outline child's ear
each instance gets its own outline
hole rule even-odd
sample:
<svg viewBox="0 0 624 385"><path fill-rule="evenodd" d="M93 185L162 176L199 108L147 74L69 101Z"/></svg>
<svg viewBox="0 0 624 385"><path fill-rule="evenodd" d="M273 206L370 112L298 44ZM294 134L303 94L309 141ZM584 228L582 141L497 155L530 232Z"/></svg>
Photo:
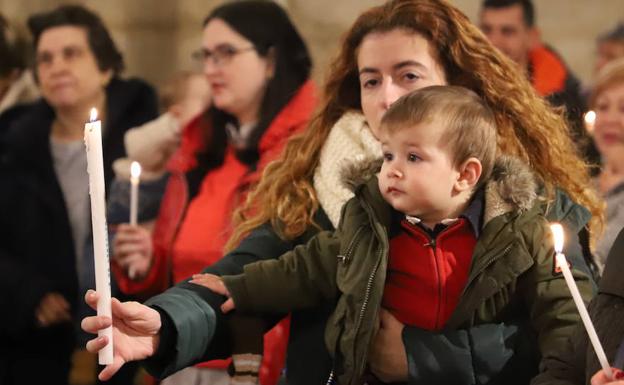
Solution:
<svg viewBox="0 0 624 385"><path fill-rule="evenodd" d="M479 180L482 172L482 166L480 161L476 157L471 157L462 163L458 169L459 174L456 182L455 183L455 188L457 192L469 190L475 187Z"/></svg>

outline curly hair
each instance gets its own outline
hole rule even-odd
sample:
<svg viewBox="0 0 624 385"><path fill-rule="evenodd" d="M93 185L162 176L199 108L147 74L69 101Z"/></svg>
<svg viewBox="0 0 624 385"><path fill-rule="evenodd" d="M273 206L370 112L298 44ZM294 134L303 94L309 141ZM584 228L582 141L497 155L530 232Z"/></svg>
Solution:
<svg viewBox="0 0 624 385"><path fill-rule="evenodd" d="M373 8L361 14L344 38L340 52L333 62L325 86L319 111L306 131L290 140L281 159L269 165L265 170L262 180L248 197L246 204L238 210L235 220L238 225L227 247L232 248L255 227L269 222L283 239L293 239L315 225L314 216L319 207L312 181L313 173L318 164L320 151L333 125L348 110L361 110L358 76L357 51L363 39L370 33L381 33L401 29L426 37L434 52L434 56L444 68L448 84L466 87L479 95L492 110L498 127L498 153L516 156L526 161L543 182L548 196L553 198L555 187L564 190L573 200L589 209L592 214L591 229L600 230L603 220L603 206L591 186L588 166L580 157L573 142L562 110L556 110L536 93L528 80L512 61L496 50L479 30L462 12L444 0L392 0L384 4Z"/></svg>

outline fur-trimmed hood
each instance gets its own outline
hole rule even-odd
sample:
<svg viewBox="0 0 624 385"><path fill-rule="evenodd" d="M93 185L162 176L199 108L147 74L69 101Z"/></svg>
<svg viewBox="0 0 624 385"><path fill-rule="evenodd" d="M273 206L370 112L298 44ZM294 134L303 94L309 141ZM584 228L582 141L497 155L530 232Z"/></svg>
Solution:
<svg viewBox="0 0 624 385"><path fill-rule="evenodd" d="M512 211L525 211L533 207L537 199L544 199L539 194L540 188L536 176L529 168L527 164L517 158L509 156L502 156L497 159L491 175L485 186L485 209L484 224L493 218ZM379 173L383 159L379 158L369 158L343 166L341 172L341 180L344 185L354 191L361 185L365 184Z"/></svg>

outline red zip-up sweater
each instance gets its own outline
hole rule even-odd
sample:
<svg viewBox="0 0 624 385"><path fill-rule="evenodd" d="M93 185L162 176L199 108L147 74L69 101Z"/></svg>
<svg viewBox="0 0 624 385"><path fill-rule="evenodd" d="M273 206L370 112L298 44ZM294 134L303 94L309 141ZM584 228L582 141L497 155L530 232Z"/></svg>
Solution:
<svg viewBox="0 0 624 385"><path fill-rule="evenodd" d="M390 254L387 277L383 297L383 307L387 308L402 323L428 330L440 330L450 317L457 304L466 283L476 239L474 233L466 219L461 218L432 239L423 229L406 221L401 222L403 230L399 235L390 240Z"/></svg>
<svg viewBox="0 0 624 385"><path fill-rule="evenodd" d="M413 224L404 219L400 223L400 232L390 239L388 268L382 303L396 318L404 324L428 330L441 330L454 311L466 284L479 231L484 199L482 191L478 191L462 216L441 231L426 231L420 224Z"/></svg>
<svg viewBox="0 0 624 385"><path fill-rule="evenodd" d="M168 164L170 175L153 233L154 262L146 278L139 282L130 280L120 268L113 263L113 270L121 290L127 293L149 296L162 292L173 284L185 279L217 261L223 256L223 248L231 232L231 218L236 205L244 199L245 188L258 179L267 164L278 157L289 137L305 128L315 106L315 91L312 81L307 81L271 123L260 139L258 146L259 159L254 170L237 159L234 149L228 144L222 165L208 171L201 182L198 194L189 202L189 194L185 173L196 165L195 154L204 148L204 135L198 118L185 128L179 150L173 155ZM288 339L288 321L282 321L265 336L263 364L260 371L260 380L263 385L271 385L276 383L284 364L286 344ZM226 368L230 360L209 362L200 366L216 368Z"/></svg>

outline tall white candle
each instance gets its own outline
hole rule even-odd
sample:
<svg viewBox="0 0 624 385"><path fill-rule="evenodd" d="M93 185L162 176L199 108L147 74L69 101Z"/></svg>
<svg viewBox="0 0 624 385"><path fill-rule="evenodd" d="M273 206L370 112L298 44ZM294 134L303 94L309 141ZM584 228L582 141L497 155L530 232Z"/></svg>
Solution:
<svg viewBox="0 0 624 385"><path fill-rule="evenodd" d="M91 208L91 216L94 250L96 290L100 296L97 307L97 315L111 317L111 294L107 227L105 213L105 188L101 128L101 121L97 119L97 111L94 107L91 111L90 122L85 124L85 141L88 165L87 169L89 176L89 188ZM106 365L113 363L113 335L112 326L99 331L98 336L107 336L109 343L98 353L99 364Z"/></svg>
<svg viewBox="0 0 624 385"><path fill-rule="evenodd" d="M602 346L599 340L593 324L581 296L568 264L565 256L562 251L564 240L564 234L562 226L557 223L550 226L554 237L554 247L556 255L557 266L561 269L562 273L571 293L589 337L603 370L609 379L613 379L613 374Z"/></svg>

